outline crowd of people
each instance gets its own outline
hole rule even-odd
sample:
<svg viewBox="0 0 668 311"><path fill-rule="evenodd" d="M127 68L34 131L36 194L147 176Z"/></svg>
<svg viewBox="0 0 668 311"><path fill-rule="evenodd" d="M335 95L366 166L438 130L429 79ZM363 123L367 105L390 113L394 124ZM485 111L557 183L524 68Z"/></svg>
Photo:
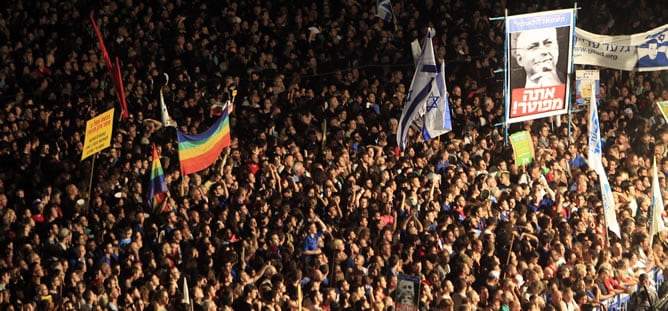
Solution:
<svg viewBox="0 0 668 311"><path fill-rule="evenodd" d="M375 16L375 2L341 1L101 1L16 1L0 8L0 216L0 310L301 310L396 310L399 282L413 290L421 310L584 310L620 293L651 292L650 270L666 268L668 237L648 235L652 160L656 157L662 191L668 190L668 128L654 101L668 100L668 74L662 71L641 73L601 69L600 125L604 148L603 163L614 193L621 238L605 229L598 175L587 166L587 110L574 107L569 132L567 116L516 123L508 131L528 130L534 139L535 155L531 165L515 166L511 148L504 138L503 76L495 71L503 67L504 25L488 18L504 15L503 1L391 1L395 19L389 23ZM423 38L429 25L435 29L435 58L445 62L454 131L426 142L412 131L408 148L399 152L396 141L398 122L414 70L410 41ZM212 109L229 100L235 105L230 117L232 143L212 166L195 174L180 175L175 129L161 124L160 90L179 131L191 134L204 132L218 118ZM668 12L657 1L588 1L578 12L578 27L600 34L626 34L648 30L668 17ZM112 146L81 162L86 120L116 106ZM121 119L117 97L89 19L91 12L101 30L111 58L119 57L130 117ZM156 210L148 202L153 143L157 146L169 191L166 205ZM510 14L574 7L571 1L539 1L510 8ZM650 309L668 290L662 285L658 293L634 296L637 307ZM405 282L404 276L418 279L418 283Z"/></svg>

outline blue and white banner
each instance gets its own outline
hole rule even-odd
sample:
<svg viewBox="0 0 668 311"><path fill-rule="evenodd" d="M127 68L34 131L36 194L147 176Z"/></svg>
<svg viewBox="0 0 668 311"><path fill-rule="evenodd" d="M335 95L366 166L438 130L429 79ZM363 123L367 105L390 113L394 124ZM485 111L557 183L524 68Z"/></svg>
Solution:
<svg viewBox="0 0 668 311"><path fill-rule="evenodd" d="M434 101L428 104L424 120L424 125L422 129L423 139L426 141L446 133L452 130L452 123L448 97L445 79L445 64L442 62L436 77L435 84L440 95L433 97Z"/></svg>
<svg viewBox="0 0 668 311"><path fill-rule="evenodd" d="M612 36L595 34L576 27L576 39L573 58L575 64L592 65L623 70L652 71L668 69L668 25L664 25L643 33L639 33L630 35L622 35Z"/></svg>
<svg viewBox="0 0 668 311"><path fill-rule="evenodd" d="M397 143L401 151L406 148L410 127L419 123L417 127L421 128L424 123L424 117L430 105L437 104L441 95L435 82L438 73L438 69L435 60L432 41L435 31L430 28L427 33L412 82L406 97L399 123L399 127L397 133Z"/></svg>
<svg viewBox="0 0 668 311"><path fill-rule="evenodd" d="M621 233L619 224L616 217L614 197L608 180L607 175L603 169L598 172L601 189L602 199L604 213L604 217L607 225L607 229L611 231L617 235L617 237L621 239Z"/></svg>
<svg viewBox="0 0 668 311"><path fill-rule="evenodd" d="M662 198L661 190L659 182L657 165L656 164L656 157L654 157L653 162L653 168L652 191L652 201L649 220L649 224L650 246L655 235L662 232L666 229L665 224L663 220L662 215L664 208L664 202Z"/></svg>
<svg viewBox="0 0 668 311"><path fill-rule="evenodd" d="M392 7L390 0L377 0L377 9L376 16L382 19L387 22L392 22L393 18Z"/></svg>
<svg viewBox="0 0 668 311"><path fill-rule="evenodd" d="M596 104L589 104L589 117L588 130L589 134L588 149L588 159L587 159L589 167L600 174L603 170L602 159L602 148L600 130L598 113ZM595 102L595 93L591 92L590 95L590 102ZM593 80L588 82L593 85Z"/></svg>

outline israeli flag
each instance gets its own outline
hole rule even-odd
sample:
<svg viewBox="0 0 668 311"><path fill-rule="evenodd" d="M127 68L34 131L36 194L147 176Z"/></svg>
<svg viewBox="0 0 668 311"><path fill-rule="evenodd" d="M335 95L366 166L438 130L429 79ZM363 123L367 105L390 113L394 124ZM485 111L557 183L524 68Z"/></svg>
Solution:
<svg viewBox="0 0 668 311"><path fill-rule="evenodd" d="M604 212L604 217L607 224L607 229L614 233L621 239L621 231L616 217L614 197L605 171L601 169L598 173L601 188L602 200Z"/></svg>
<svg viewBox="0 0 668 311"><path fill-rule="evenodd" d="M589 132L588 153L588 166L599 174L603 171L602 160L602 148L600 136L599 118L598 116L596 100L596 93L592 85L591 99L589 107L589 124L588 128Z"/></svg>
<svg viewBox="0 0 668 311"><path fill-rule="evenodd" d="M666 229L665 224L661 215L664 209L664 203L661 192L658 175L658 170L656 164L656 158L654 158L653 163L652 195L652 201L649 220L649 225L650 245L652 245L653 238L657 233L661 233Z"/></svg>
<svg viewBox="0 0 668 311"><path fill-rule="evenodd" d="M393 18L392 7L390 0L377 0L377 11L376 16L382 19L387 22L392 22Z"/></svg>
<svg viewBox="0 0 668 311"><path fill-rule="evenodd" d="M658 67L664 67L668 66L668 29L663 28L658 32L650 34L645 37L646 41L637 47L638 58L637 67L646 70Z"/></svg>
<svg viewBox="0 0 668 311"><path fill-rule="evenodd" d="M433 29L429 28L426 37L424 41L422 50L412 82L406 97L401 117L399 121L399 127L397 133L397 143L401 151L404 150L407 144L408 135L410 126L415 125L419 128L423 127L425 115L428 107L434 104L438 105L441 94L435 82L438 72L433 50L432 38L435 33Z"/></svg>
<svg viewBox="0 0 668 311"><path fill-rule="evenodd" d="M422 129L423 139L426 141L446 133L452 130L452 124L447 91L445 80L445 66L443 61L434 81L436 85L439 95L432 97L432 102L428 102L425 117L424 125Z"/></svg>

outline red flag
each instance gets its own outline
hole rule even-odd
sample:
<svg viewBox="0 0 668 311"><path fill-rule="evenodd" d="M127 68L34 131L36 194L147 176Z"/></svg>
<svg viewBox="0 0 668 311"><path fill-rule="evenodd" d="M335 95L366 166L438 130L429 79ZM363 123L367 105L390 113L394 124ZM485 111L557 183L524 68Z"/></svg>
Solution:
<svg viewBox="0 0 668 311"><path fill-rule="evenodd" d="M121 117L125 120L128 116L128 111L125 93L124 92L124 87L121 74L120 65L118 57L115 58L116 61L115 80L117 94L122 111Z"/></svg>
<svg viewBox="0 0 668 311"><path fill-rule="evenodd" d="M114 75L113 66L107 50L103 40L103 38L95 21L94 17L93 12L91 12L90 17L92 24L98 38L99 44L102 51L104 60L111 77L112 77L113 80Z"/></svg>
<svg viewBox="0 0 668 311"><path fill-rule="evenodd" d="M121 115L123 119L128 118L128 112L126 100L121 76L120 72L120 68L118 58L116 58L116 69L114 66L109 55L103 40L103 38L95 21L93 13L91 11L90 17L93 27L98 38L99 44L102 51L103 57L107 68L115 88L117 94L117 98L121 107L122 113Z"/></svg>

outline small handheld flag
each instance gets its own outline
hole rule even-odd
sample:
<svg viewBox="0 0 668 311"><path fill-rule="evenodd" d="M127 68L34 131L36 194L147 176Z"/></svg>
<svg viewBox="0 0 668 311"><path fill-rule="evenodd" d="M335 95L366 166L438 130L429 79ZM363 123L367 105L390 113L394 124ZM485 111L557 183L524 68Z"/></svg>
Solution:
<svg viewBox="0 0 668 311"><path fill-rule="evenodd" d="M382 19L387 22L391 22L393 21L393 17L392 6L390 0L377 0L377 9L376 16Z"/></svg>
<svg viewBox="0 0 668 311"><path fill-rule="evenodd" d="M166 194L168 190L165 178L164 173L160 160L155 144L153 144L153 156L150 179L151 178L150 182L149 203L153 211L163 210L165 206L166 200Z"/></svg>
<svg viewBox="0 0 668 311"><path fill-rule="evenodd" d="M167 107L165 103L163 93L161 88L160 91L160 95L161 115L161 119L164 127L177 127L177 123L173 120L169 114Z"/></svg>

